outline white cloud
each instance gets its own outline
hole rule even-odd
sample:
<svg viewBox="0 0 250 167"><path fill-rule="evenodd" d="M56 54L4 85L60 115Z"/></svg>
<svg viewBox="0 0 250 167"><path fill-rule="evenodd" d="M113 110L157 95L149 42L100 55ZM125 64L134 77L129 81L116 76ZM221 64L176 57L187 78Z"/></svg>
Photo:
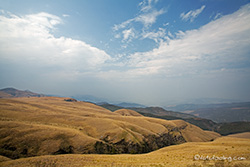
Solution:
<svg viewBox="0 0 250 167"><path fill-rule="evenodd" d="M159 28L157 32L144 32L142 35L143 38L145 38L143 39L148 38L153 40L157 43L163 42L164 38L165 40L166 34L166 30L167 29Z"/></svg>
<svg viewBox="0 0 250 167"><path fill-rule="evenodd" d="M222 17L222 14L221 13L217 13L214 17L214 19L216 19Z"/></svg>
<svg viewBox="0 0 250 167"><path fill-rule="evenodd" d="M123 29L129 25L130 23L134 21L134 17L133 19L130 19L120 24L116 25L114 25L113 29L114 31L118 31L119 29Z"/></svg>
<svg viewBox="0 0 250 167"><path fill-rule="evenodd" d="M123 36L123 42L125 41L130 42L133 40L131 39L144 35L141 33L145 33L143 31L148 29L155 23L156 23L158 16L159 16L165 13L166 11L162 9L158 10L157 10L152 6L158 2L158 0L145 0L140 3L139 4L140 10L140 14L139 14L135 17L127 20L119 24L114 25L112 29L113 29L114 33L115 31L114 36L116 38L121 38L119 37ZM142 24L142 28L136 28L134 27L139 27L134 25L137 24L138 24L139 22L141 26ZM129 38L127 37L131 37L128 41L127 39Z"/></svg>
<svg viewBox="0 0 250 167"><path fill-rule="evenodd" d="M94 47L82 41L64 37L63 36L58 38L54 36L52 32L57 30L56 29L55 25L63 23L61 19L57 16L46 13L40 13L36 14L20 16L11 14L7 15L0 15L0 59L5 60L19 62L24 62L28 65L40 66L45 67L51 67L59 69L63 71L72 71L73 75L75 73L73 71L86 72L92 70L99 70L106 61L111 59L109 55L104 51ZM46 70L44 67L44 73Z"/></svg>
<svg viewBox="0 0 250 167"><path fill-rule="evenodd" d="M170 23L168 22L163 24L164 27L169 26Z"/></svg>
<svg viewBox="0 0 250 167"><path fill-rule="evenodd" d="M222 69L243 68L245 63L250 61L249 55L250 53L250 26L249 22L250 18L250 5L246 5L238 11L230 15L224 16L205 25L198 29L188 31L179 33L175 39L169 39L168 42L162 42L158 48L156 48L149 52L138 52L131 55L128 65L133 68L133 75L141 75L143 70L147 74L151 74L165 76L174 76L193 75L201 73L204 74L215 70ZM157 32L156 34L148 34L148 36L157 36ZM152 69L154 70L147 70Z"/></svg>
<svg viewBox="0 0 250 167"><path fill-rule="evenodd" d="M142 23L143 27L146 28L150 27L150 26L156 22L158 16L163 14L166 12L162 9L158 11L156 10L154 10L148 13L144 13L139 15L139 16L136 17L125 21L120 24L116 25L114 25L113 30L115 31L119 31L117 30L123 29L127 27L134 22L138 22Z"/></svg>
<svg viewBox="0 0 250 167"><path fill-rule="evenodd" d="M138 6L141 7L140 11L142 12L146 12L152 9L153 7L152 8L152 3L156 3L159 1L157 0L142 0L144 1L140 2Z"/></svg>
<svg viewBox="0 0 250 167"><path fill-rule="evenodd" d="M135 39L135 33L133 29L131 28L129 29L127 29L122 31L123 35L123 41L127 41L128 42L132 40L134 37Z"/></svg>
<svg viewBox="0 0 250 167"><path fill-rule="evenodd" d="M156 22L157 17L160 15L164 14L166 12L162 9L158 11L156 10L151 11L153 12L147 13L140 15L134 19L135 21L140 22L144 25L144 27L148 28L149 27Z"/></svg>
<svg viewBox="0 0 250 167"><path fill-rule="evenodd" d="M195 18L197 18L199 15L199 13L200 15L205 8L205 5L204 5L202 6L201 7L201 8L195 10L191 10L185 14L184 11L182 14L181 12L180 18L185 21L191 20L189 21L192 22L193 22Z"/></svg>
<svg viewBox="0 0 250 167"><path fill-rule="evenodd" d="M113 37L117 38L121 38L121 35L119 34L115 34L115 36Z"/></svg>
<svg viewBox="0 0 250 167"><path fill-rule="evenodd" d="M70 17L70 15L66 14L61 15L64 17Z"/></svg>

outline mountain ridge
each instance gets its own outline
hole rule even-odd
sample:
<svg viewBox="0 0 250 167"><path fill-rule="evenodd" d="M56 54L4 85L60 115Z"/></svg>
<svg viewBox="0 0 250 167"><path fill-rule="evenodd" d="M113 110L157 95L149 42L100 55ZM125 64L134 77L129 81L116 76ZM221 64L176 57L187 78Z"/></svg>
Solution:
<svg viewBox="0 0 250 167"><path fill-rule="evenodd" d="M8 88L4 88L0 90L0 98L8 98L23 97L44 97L45 95L32 92L33 91L25 90L26 91L19 90L15 88L10 87Z"/></svg>
<svg viewBox="0 0 250 167"><path fill-rule="evenodd" d="M202 118L213 120L213 121L218 123L229 122L240 122L238 121L250 122L250 102L234 102L236 103L231 103L211 104L186 104L174 106L167 108L170 109L175 110L180 112L185 113L191 114Z"/></svg>

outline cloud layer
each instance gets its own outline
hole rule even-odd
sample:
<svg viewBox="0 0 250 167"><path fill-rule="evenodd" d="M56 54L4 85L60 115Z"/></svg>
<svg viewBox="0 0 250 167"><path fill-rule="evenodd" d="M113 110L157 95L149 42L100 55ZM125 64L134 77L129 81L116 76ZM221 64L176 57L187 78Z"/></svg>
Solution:
<svg viewBox="0 0 250 167"><path fill-rule="evenodd" d="M190 20L188 21L193 22L195 18L197 18L202 12L205 8L205 5L204 5L202 6L201 7L201 8L194 10L190 10L190 11L186 13L182 12L184 13L181 13L180 18L185 21L186 21Z"/></svg>
<svg viewBox="0 0 250 167"><path fill-rule="evenodd" d="M230 15L224 16L201 27L201 28L184 32L179 32L176 38L167 40L166 42L162 42L158 48L148 52L138 52L131 55L130 60L128 64L136 69L138 75L157 74L167 77L170 76L174 76L191 74L206 73L216 70L228 70L246 67L242 64L250 62L249 54L250 52L249 48L250 44L250 24L247 23L250 19L250 5L246 5L236 12ZM162 33L148 34L148 37L152 37L165 34L163 31Z"/></svg>
<svg viewBox="0 0 250 167"><path fill-rule="evenodd" d="M152 25L156 23L158 17L166 12L164 9L157 10L154 6L158 1L159 0L145 0L138 4L139 8L140 6L139 14L135 17L127 20L119 24L117 24L113 26L113 30L115 34L115 37L118 38L123 37L122 41L125 42L131 42L133 38L134 39L139 37L143 37L144 38L148 36L146 34L145 36L145 31L149 31L148 30ZM141 28L137 30L139 32L133 31L132 33L132 30L135 30L134 25L134 24L138 24L139 23ZM129 39L131 40L126 40Z"/></svg>
<svg viewBox="0 0 250 167"><path fill-rule="evenodd" d="M71 38L63 37L55 37L53 33L56 29L55 25L63 24L63 21L57 16L46 13L41 13L29 15L21 16L14 15L10 13L4 12L0 17L0 45L1 59L20 61L22 62L24 61L28 64L37 64L48 67L53 66L53 68L63 69L67 69L67 71L86 72L100 69L104 63L110 59L111 57L104 51L89 45L84 42L79 40L75 40Z"/></svg>

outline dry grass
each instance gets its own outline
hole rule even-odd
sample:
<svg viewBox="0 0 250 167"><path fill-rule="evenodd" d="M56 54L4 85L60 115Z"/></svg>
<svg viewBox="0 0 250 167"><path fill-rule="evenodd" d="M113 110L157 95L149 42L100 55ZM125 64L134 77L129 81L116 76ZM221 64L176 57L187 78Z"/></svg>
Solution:
<svg viewBox="0 0 250 167"><path fill-rule="evenodd" d="M206 132L197 127L183 121L170 121L146 117L125 117L93 104L84 102L67 102L63 100L66 98L50 97L41 97L39 98L33 97L31 98L0 99L0 118L4 121L15 121L26 124L47 125L57 127L67 128L77 130L86 135L93 138L99 139L108 135L115 140L117 136L127 133L128 137L126 140L133 140L128 136L135 136L139 137L138 133L144 136L151 134L160 134L165 133L174 129L183 129L183 134L187 136L192 131L196 131L197 134L190 136L185 139L188 141L208 141L216 137ZM115 136L109 135L115 133ZM203 135L207 136L204 139Z"/></svg>
<svg viewBox="0 0 250 167"><path fill-rule="evenodd" d="M113 112L116 113L117 113L123 116L144 116L142 115L137 112L133 110L127 109L120 109Z"/></svg>
<svg viewBox="0 0 250 167"><path fill-rule="evenodd" d="M242 138L246 138L250 139L250 132L243 132L245 133L241 133L229 135L227 136L233 137Z"/></svg>
<svg viewBox="0 0 250 167"><path fill-rule="evenodd" d="M0 164L2 162L11 160L11 159L4 156L1 156L0 154Z"/></svg>
<svg viewBox="0 0 250 167"><path fill-rule="evenodd" d="M187 166L191 167L204 166L210 167L215 166L222 167L220 166L231 167L245 167L250 166L250 139L246 139L227 137L222 137L212 142L194 142L171 146L146 154L136 155L130 155L126 154L120 155L82 155L74 154L50 156L43 156L31 158L26 158L15 160L1 162L0 166L17 167L29 167L33 166L42 167L66 167L97 166L115 167L122 166L126 167L153 166L171 166L178 167ZM197 154L204 156L212 156L214 155L219 157L224 155L226 157L243 157L247 159L240 161L216 160L194 160L194 156Z"/></svg>
<svg viewBox="0 0 250 167"><path fill-rule="evenodd" d="M122 165L124 166L133 164L138 166L149 163L153 165L165 165L170 163L169 159L165 161L163 156L158 156L157 151L155 154L133 155L109 155L71 155L49 156L53 154L72 153L76 154L87 153L92 153L96 151L95 144L99 141L112 143L116 143L123 140L128 143L137 144L141 144L148 136L152 135L158 137L164 134L169 134L176 138L183 137L186 141L195 142L199 142L210 141L220 136L219 134L205 131L182 120L176 120L170 121L147 117L123 116L119 113L115 113L91 103L81 102L68 102L64 100L66 98L52 97L33 97L29 98L0 99L0 153L5 156L14 158L22 158L15 161L7 161L3 158L3 164L9 165L23 163L29 166L64 166L64 163L68 164L72 163L76 166L83 166L86 160L89 166L101 164L110 166L113 161L116 166ZM32 156L41 156L37 157L24 159L21 157L30 157ZM125 111L131 114L134 111ZM150 140L154 141L154 137Z"/></svg>
<svg viewBox="0 0 250 167"><path fill-rule="evenodd" d="M0 133L1 131L1 142L0 147L1 154L9 157L16 158L31 156L44 155L55 153L59 150L63 150L67 151L68 148L73 147L76 154L77 153L87 153L94 150L93 146L96 140L75 129L66 128L47 125L42 125L25 123L14 121L1 121L0 124L1 128ZM70 153L70 149L68 152Z"/></svg>

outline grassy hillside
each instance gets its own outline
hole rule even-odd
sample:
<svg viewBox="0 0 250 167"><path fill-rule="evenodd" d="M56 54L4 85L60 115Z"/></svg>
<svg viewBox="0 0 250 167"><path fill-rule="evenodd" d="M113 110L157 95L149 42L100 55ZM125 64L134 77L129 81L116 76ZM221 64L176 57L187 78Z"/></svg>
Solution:
<svg viewBox="0 0 250 167"><path fill-rule="evenodd" d="M48 155L65 154L72 153L76 154L87 153L143 153L155 150L169 145L178 144L188 141L209 141L215 139L220 134L205 131L193 125L181 120L176 120L170 121L159 119L146 117L124 116L113 112L91 103L79 102L71 99L54 97L32 97L28 98L0 99L0 118L1 122L0 137L0 155L12 158L28 157L33 156Z"/></svg>
<svg viewBox="0 0 250 167"><path fill-rule="evenodd" d="M245 133L240 133L236 134L228 135L230 137L243 138L245 138L250 139L250 132L243 132Z"/></svg>
<svg viewBox="0 0 250 167"><path fill-rule="evenodd" d="M123 116L144 116L135 111L127 109L120 109L113 112L116 113L117 113Z"/></svg>
<svg viewBox="0 0 250 167"><path fill-rule="evenodd" d="M109 110L112 111L112 112L123 108L124 107L121 107L114 105L106 103L104 104L102 104L98 105Z"/></svg>
<svg viewBox="0 0 250 167"><path fill-rule="evenodd" d="M199 167L201 166L206 167L210 167L214 166L219 167L246 167L250 166L250 139L237 138L227 137L221 137L212 142L192 142L166 147L156 151L147 154L135 155L121 154L123 155L98 155L94 154L86 155L73 154L63 155L53 155L43 156L31 158L27 158L12 160L5 159L4 162L0 163L0 166L17 167L31 167L35 166L44 167L80 167L84 166L93 167L104 167L102 166L111 167L147 167L151 166L166 167ZM223 156L227 158L226 160L196 160L194 159L200 156L219 157ZM232 158L237 157L235 158L241 157L246 159L243 160L234 160L230 161L230 157Z"/></svg>

